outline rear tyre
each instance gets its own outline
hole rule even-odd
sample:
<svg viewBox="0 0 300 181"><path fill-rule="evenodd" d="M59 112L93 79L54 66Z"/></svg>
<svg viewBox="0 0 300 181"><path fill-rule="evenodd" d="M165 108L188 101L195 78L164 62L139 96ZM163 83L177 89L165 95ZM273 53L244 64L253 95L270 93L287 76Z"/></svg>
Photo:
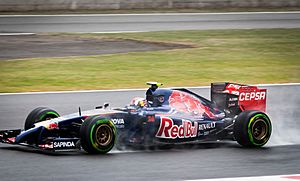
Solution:
<svg viewBox="0 0 300 181"><path fill-rule="evenodd" d="M109 119L98 116L93 116L95 117L90 117L85 120L81 126L80 131L80 139L82 148L87 152L91 154L104 154L108 152L114 147L116 140L116 128L115 126Z"/></svg>
<svg viewBox="0 0 300 181"><path fill-rule="evenodd" d="M255 111L249 110L250 111L245 111L239 114L234 124L234 136L237 142L241 145L245 147L261 147L267 143L271 135L272 129L271 121L270 120L268 116L264 113L259 111Z"/></svg>
<svg viewBox="0 0 300 181"><path fill-rule="evenodd" d="M27 117L25 121L24 129L27 130L34 127L35 122L36 123L50 119L56 118L60 116L55 110L45 107L39 107L30 112L30 113Z"/></svg>

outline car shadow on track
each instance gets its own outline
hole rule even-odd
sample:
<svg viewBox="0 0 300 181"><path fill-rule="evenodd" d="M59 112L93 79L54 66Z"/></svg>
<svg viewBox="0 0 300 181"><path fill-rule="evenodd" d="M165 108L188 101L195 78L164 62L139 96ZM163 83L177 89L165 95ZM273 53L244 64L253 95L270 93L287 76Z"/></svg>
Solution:
<svg viewBox="0 0 300 181"><path fill-rule="evenodd" d="M241 147L237 144L230 142L205 142L207 143L184 144L166 145L155 146L149 147L135 147L133 146L124 148L123 150L143 151L149 151L153 152L158 151L172 151L189 150L206 149L225 148L239 148Z"/></svg>
<svg viewBox="0 0 300 181"><path fill-rule="evenodd" d="M94 156L109 157L117 154L121 154L144 153L150 153L152 154L166 152L178 152L190 150L204 150L209 149L224 148L233 149L231 148L238 149L248 149L249 151L249 148L244 148L239 145L235 143L229 142L210 142L208 143L194 144L174 145L170 145L158 146L149 148L143 147L127 147L121 150L115 149L111 150L109 153L105 154L96 154L96 155L86 153L84 150L67 151L61 152L55 152L43 150L41 150L29 147L25 147L16 145L10 145L0 146L0 150L6 150L19 152L28 153L40 154L50 156L84 156L82 155L89 156ZM268 147L263 147L262 150L269 149Z"/></svg>

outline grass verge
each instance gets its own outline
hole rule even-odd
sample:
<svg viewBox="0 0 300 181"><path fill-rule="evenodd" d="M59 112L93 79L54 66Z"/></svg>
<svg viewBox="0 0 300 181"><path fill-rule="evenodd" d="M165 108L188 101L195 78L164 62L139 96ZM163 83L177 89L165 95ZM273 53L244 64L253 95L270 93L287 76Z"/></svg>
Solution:
<svg viewBox="0 0 300 181"><path fill-rule="evenodd" d="M93 56L54 58L36 58L32 59L0 61L0 92L48 91L94 89L135 88L145 87L144 82L149 81L159 81L165 83L166 86L193 86L208 85L212 82L221 81L230 81L242 83L275 83L300 82L300 29L258 29L254 30L225 30L191 31L155 32L141 33L115 34L107 34L103 35L97 34L65 35L66 36L82 36L98 38L118 38L148 41L166 42L185 43L195 45L197 48L160 51Z"/></svg>

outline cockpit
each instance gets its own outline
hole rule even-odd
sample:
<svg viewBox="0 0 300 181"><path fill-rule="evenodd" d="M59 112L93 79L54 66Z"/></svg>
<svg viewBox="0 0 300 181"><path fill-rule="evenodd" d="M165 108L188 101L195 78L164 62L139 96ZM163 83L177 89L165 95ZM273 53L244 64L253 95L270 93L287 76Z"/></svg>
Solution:
<svg viewBox="0 0 300 181"><path fill-rule="evenodd" d="M138 98L134 100L136 103L135 105L140 108L145 108L153 110L164 110L170 114L178 114L197 117L201 117L205 116L211 118L215 118L215 116L223 113L219 110L211 103L207 100L185 89L181 90L171 89L157 89L153 94L153 102L148 102L143 98Z"/></svg>

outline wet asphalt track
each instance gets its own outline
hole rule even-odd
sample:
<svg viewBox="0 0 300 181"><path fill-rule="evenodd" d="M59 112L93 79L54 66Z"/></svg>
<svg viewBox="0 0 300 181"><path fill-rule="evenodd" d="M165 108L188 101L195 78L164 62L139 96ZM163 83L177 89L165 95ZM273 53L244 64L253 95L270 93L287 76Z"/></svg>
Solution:
<svg viewBox="0 0 300 181"><path fill-rule="evenodd" d="M0 15L0 33L7 32L31 32L35 33L42 32L103 32L150 31L183 30L196 30L219 29L240 29L263 28L300 28L300 12L282 12L278 13L271 12L267 13L248 12L244 13L175 13L141 14L124 14L72 15L31 15L27 16L19 15Z"/></svg>
<svg viewBox="0 0 300 181"><path fill-rule="evenodd" d="M51 154L17 146L0 145L0 180L106 180L178 180L211 178L264 175L293 174L300 173L300 126L299 122L300 106L300 85L276 86L268 87L268 94L267 98L268 106L268 112L273 122L273 134L269 144L264 149L244 149L234 142L224 143L213 143L197 145L183 148L179 147L169 150L148 151L138 150L119 151L115 150L106 155L88 155L83 152L78 152ZM84 109L91 109L96 105L100 105L104 102L110 102L113 107L126 105L133 96L143 96L144 91L124 91L122 92L108 92L53 94L15 95L0 95L0 129L10 129L23 127L24 119L31 110L38 106L48 106L55 109L62 114L76 112L79 105ZM195 89L193 90L209 98L209 88Z"/></svg>

